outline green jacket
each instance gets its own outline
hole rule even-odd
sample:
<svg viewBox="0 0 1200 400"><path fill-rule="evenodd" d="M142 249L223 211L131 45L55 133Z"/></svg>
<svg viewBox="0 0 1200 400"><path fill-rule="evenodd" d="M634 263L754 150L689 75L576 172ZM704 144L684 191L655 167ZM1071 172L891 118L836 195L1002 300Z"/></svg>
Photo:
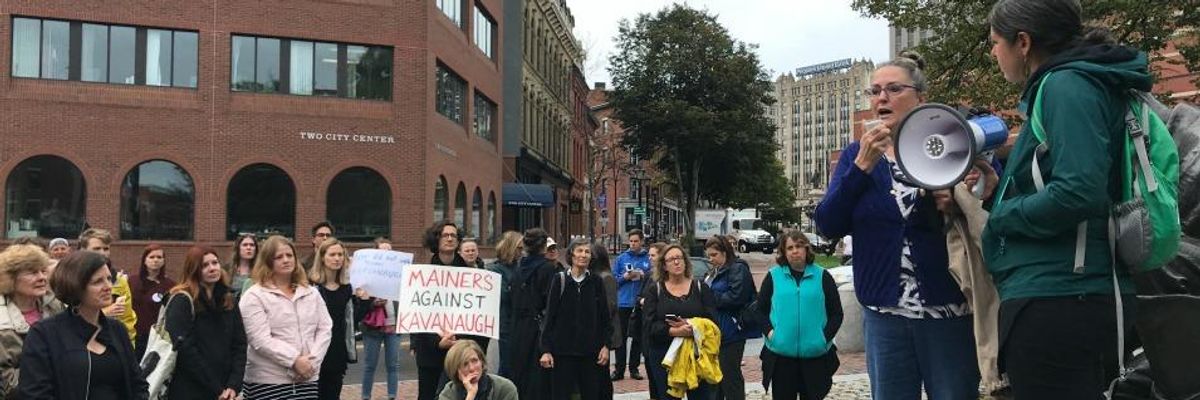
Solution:
<svg viewBox="0 0 1200 400"><path fill-rule="evenodd" d="M1121 140L1125 134L1123 119L1128 102L1127 89L1149 90L1152 83L1145 54L1118 46L1093 46L1073 50L1049 60L1030 77L1022 95L1018 109L1025 115L1032 115L1033 107L1041 107L1048 151L1038 157L1046 190L1038 193L1032 179L1032 161L1039 143L1028 124L1022 127L994 196L990 216L982 236L983 253L1002 300L1033 297L1112 293L1111 260L1107 235L1107 219L1121 182L1111 168L1122 149ZM1077 224L1088 220L1084 273L1073 272ZM1126 268L1117 269L1123 293L1133 293ZM1041 80L1049 70L1054 72L1036 103L1034 97Z"/></svg>

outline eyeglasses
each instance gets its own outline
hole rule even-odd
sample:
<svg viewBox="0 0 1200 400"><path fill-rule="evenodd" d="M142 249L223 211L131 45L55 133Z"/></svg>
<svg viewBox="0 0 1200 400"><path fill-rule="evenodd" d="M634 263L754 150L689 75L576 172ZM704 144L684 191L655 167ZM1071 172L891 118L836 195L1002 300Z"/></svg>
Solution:
<svg viewBox="0 0 1200 400"><path fill-rule="evenodd" d="M684 259L683 257L669 257L671 258L666 258L665 257L664 262L669 263L681 263L685 260Z"/></svg>
<svg viewBox="0 0 1200 400"><path fill-rule="evenodd" d="M872 97L876 97L880 95L884 92L888 93L889 97L899 95L907 89L917 89L917 87L913 85L896 83L890 83L882 87L878 86L872 86L865 89L865 92Z"/></svg>
<svg viewBox="0 0 1200 400"><path fill-rule="evenodd" d="M317 237L324 238L332 237L332 234L330 233L325 233L321 232L323 233L317 233L313 236Z"/></svg>
<svg viewBox="0 0 1200 400"><path fill-rule="evenodd" d="M453 233L444 233L439 237L444 238L457 238L457 234Z"/></svg>

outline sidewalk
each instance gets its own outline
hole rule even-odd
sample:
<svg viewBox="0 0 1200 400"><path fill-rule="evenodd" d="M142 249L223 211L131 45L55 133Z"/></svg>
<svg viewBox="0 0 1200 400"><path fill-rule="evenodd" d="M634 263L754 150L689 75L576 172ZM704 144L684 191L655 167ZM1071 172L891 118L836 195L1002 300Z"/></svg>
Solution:
<svg viewBox="0 0 1200 400"><path fill-rule="evenodd" d="M833 389L827 399L834 400L847 400L870 399L869 383L866 373L865 359L863 353L846 353L838 355L842 364L835 376ZM762 380L761 361L757 356L743 357L744 364L742 368L743 375L746 381L747 399L756 400L767 398L761 384ZM614 382L614 399L627 400L648 400L648 384L646 380L633 380L627 376L623 380ZM416 400L417 383L414 379L400 382L398 399L409 400ZM348 400L360 400L361 385L353 382L347 382L343 389L341 399ZM387 400L386 384L377 381L374 386L371 400Z"/></svg>

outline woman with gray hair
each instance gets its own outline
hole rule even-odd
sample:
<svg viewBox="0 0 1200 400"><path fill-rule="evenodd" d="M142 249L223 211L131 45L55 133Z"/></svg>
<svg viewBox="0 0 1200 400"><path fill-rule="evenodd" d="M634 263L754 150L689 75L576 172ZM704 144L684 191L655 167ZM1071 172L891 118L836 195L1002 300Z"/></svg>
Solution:
<svg viewBox="0 0 1200 400"><path fill-rule="evenodd" d="M953 203L950 190L927 191L914 184L897 165L893 141L900 122L909 112L926 101L928 86L920 55L905 51L898 58L877 67L866 90L872 109L879 123L842 152L827 192L817 209L814 218L819 230L832 239L853 235L857 242L872 244L856 248L853 267L856 297L863 307L865 343L873 398L880 400L919 398L922 387L931 399L964 399L977 397L980 378L976 357L972 311L959 286L950 273L943 212L949 212Z"/></svg>
<svg viewBox="0 0 1200 400"><path fill-rule="evenodd" d="M589 268L592 258L592 247L586 239L576 239L569 244L567 251L570 263L569 269L557 273L550 282L547 298L545 323L540 342L542 354L538 363L544 368L551 369L551 399L566 399L578 392L583 400L600 400L603 392L601 384L608 367L609 350L608 345L611 340L612 322L609 304L604 285L600 277L591 273Z"/></svg>
<svg viewBox="0 0 1200 400"><path fill-rule="evenodd" d="M24 339L31 326L40 321L62 311L64 307L49 291L47 270L51 260L37 245L12 245L0 253L0 398L13 398L18 383L19 361Z"/></svg>

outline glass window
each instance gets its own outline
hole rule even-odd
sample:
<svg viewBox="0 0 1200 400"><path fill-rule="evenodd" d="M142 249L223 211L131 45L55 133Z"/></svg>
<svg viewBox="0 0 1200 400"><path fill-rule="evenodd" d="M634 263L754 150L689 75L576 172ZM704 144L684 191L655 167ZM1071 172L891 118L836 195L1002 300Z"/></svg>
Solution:
<svg viewBox="0 0 1200 400"><path fill-rule="evenodd" d="M109 49L108 82L118 84L136 84L135 79L136 29L131 27L114 26L109 29Z"/></svg>
<svg viewBox="0 0 1200 400"><path fill-rule="evenodd" d="M290 74L289 93L293 94L308 95L313 94L313 42L297 41L294 40L290 42Z"/></svg>
<svg viewBox="0 0 1200 400"><path fill-rule="evenodd" d="M474 36L476 46L489 58L493 58L493 40L495 24L482 8L480 5L476 4L475 10L474 27Z"/></svg>
<svg viewBox="0 0 1200 400"><path fill-rule="evenodd" d="M13 37L12 41L13 55L12 75L16 77L22 77L35 78L39 77L40 65L41 21L35 19L19 18L13 18Z"/></svg>
<svg viewBox="0 0 1200 400"><path fill-rule="evenodd" d="M478 136L490 141L494 139L495 135L496 115L496 105L485 96L478 92L475 92L474 101L474 122L473 124L474 130Z"/></svg>
<svg viewBox="0 0 1200 400"><path fill-rule="evenodd" d="M439 113L448 118L459 123L463 123L464 100L466 88L466 82L459 76L440 64L438 64L436 74L437 85L436 98L436 108Z"/></svg>
<svg viewBox="0 0 1200 400"><path fill-rule="evenodd" d="M261 38L257 38L256 43L257 52L256 59L256 90L262 92L278 92L280 87L280 41L277 39Z"/></svg>
<svg viewBox="0 0 1200 400"><path fill-rule="evenodd" d="M233 36L232 40L231 61L231 82L232 90L241 91L256 91L256 85L254 76L255 72L255 38L242 36Z"/></svg>
<svg viewBox="0 0 1200 400"><path fill-rule="evenodd" d="M499 238L499 232L495 229L496 215L496 198L494 192L489 192L489 195L487 213L486 231L488 239L486 244L494 244Z"/></svg>
<svg viewBox="0 0 1200 400"><path fill-rule="evenodd" d="M448 205L448 189L446 179L440 175L434 187L434 202L433 219L436 223L446 219L446 212Z"/></svg>
<svg viewBox="0 0 1200 400"><path fill-rule="evenodd" d="M145 64L146 77L145 84L155 86L171 86L172 50L172 45L173 41L172 32L164 30L148 29L146 32L146 66Z"/></svg>
<svg viewBox="0 0 1200 400"><path fill-rule="evenodd" d="M461 19L461 14L462 0L436 0L438 8L442 11L444 15L450 19L455 25L460 27L462 26Z"/></svg>
<svg viewBox="0 0 1200 400"><path fill-rule="evenodd" d="M382 176L374 170L363 167L353 167L339 173L330 184L327 193L327 220L338 229L338 239L350 242L368 242L377 237L389 237L391 224L391 193L390 186Z"/></svg>
<svg viewBox="0 0 1200 400"><path fill-rule="evenodd" d="M348 92L346 97L364 99L390 100L392 89L391 79L392 61L392 52L390 48L379 47L347 46L347 88Z"/></svg>
<svg viewBox="0 0 1200 400"><path fill-rule="evenodd" d="M41 78L64 80L68 79L70 45L69 32L69 22L44 20L42 25L41 72Z"/></svg>
<svg viewBox="0 0 1200 400"><path fill-rule="evenodd" d="M91 82L107 82L108 48L108 27L104 25L88 24L82 24L81 65L81 80Z"/></svg>
<svg viewBox="0 0 1200 400"><path fill-rule="evenodd" d="M126 175L121 188L120 211L120 237L124 239L145 240L191 240L193 236L194 206L195 194L193 182L189 174L179 166L171 162L162 160L153 160L141 164L134 168Z"/></svg>
<svg viewBox="0 0 1200 400"><path fill-rule="evenodd" d="M482 197L480 189L477 187L474 192L471 209L472 236L476 237L478 240L482 240L486 232L483 230L484 224L483 222Z"/></svg>
<svg viewBox="0 0 1200 400"><path fill-rule="evenodd" d="M5 237L10 239L28 236L38 236L46 238L63 237L71 238L79 234L86 219L86 184L80 170L68 160L53 155L42 155L29 158L19 163L7 176L5 191Z"/></svg>
<svg viewBox="0 0 1200 400"><path fill-rule="evenodd" d="M174 32L174 41L173 50L174 54L173 63L173 76L172 85L178 87L196 88L198 81L197 75L198 55L198 33L192 32Z"/></svg>
<svg viewBox="0 0 1200 400"><path fill-rule="evenodd" d="M460 182L456 190L454 215L453 220L456 225L466 231L470 231L466 225L465 214L466 202L467 200L465 186Z"/></svg>
<svg viewBox="0 0 1200 400"><path fill-rule="evenodd" d="M316 95L336 96L338 93L337 79L338 63L338 45L330 43L316 43L314 56L315 60L315 64L313 68L314 73L313 90Z"/></svg>
<svg viewBox="0 0 1200 400"><path fill-rule="evenodd" d="M251 233L262 234L277 233L287 237L295 237L296 188L292 180L281 168L268 164L254 164L243 168L230 180L227 193L227 203L226 240L233 240L242 233Z"/></svg>

